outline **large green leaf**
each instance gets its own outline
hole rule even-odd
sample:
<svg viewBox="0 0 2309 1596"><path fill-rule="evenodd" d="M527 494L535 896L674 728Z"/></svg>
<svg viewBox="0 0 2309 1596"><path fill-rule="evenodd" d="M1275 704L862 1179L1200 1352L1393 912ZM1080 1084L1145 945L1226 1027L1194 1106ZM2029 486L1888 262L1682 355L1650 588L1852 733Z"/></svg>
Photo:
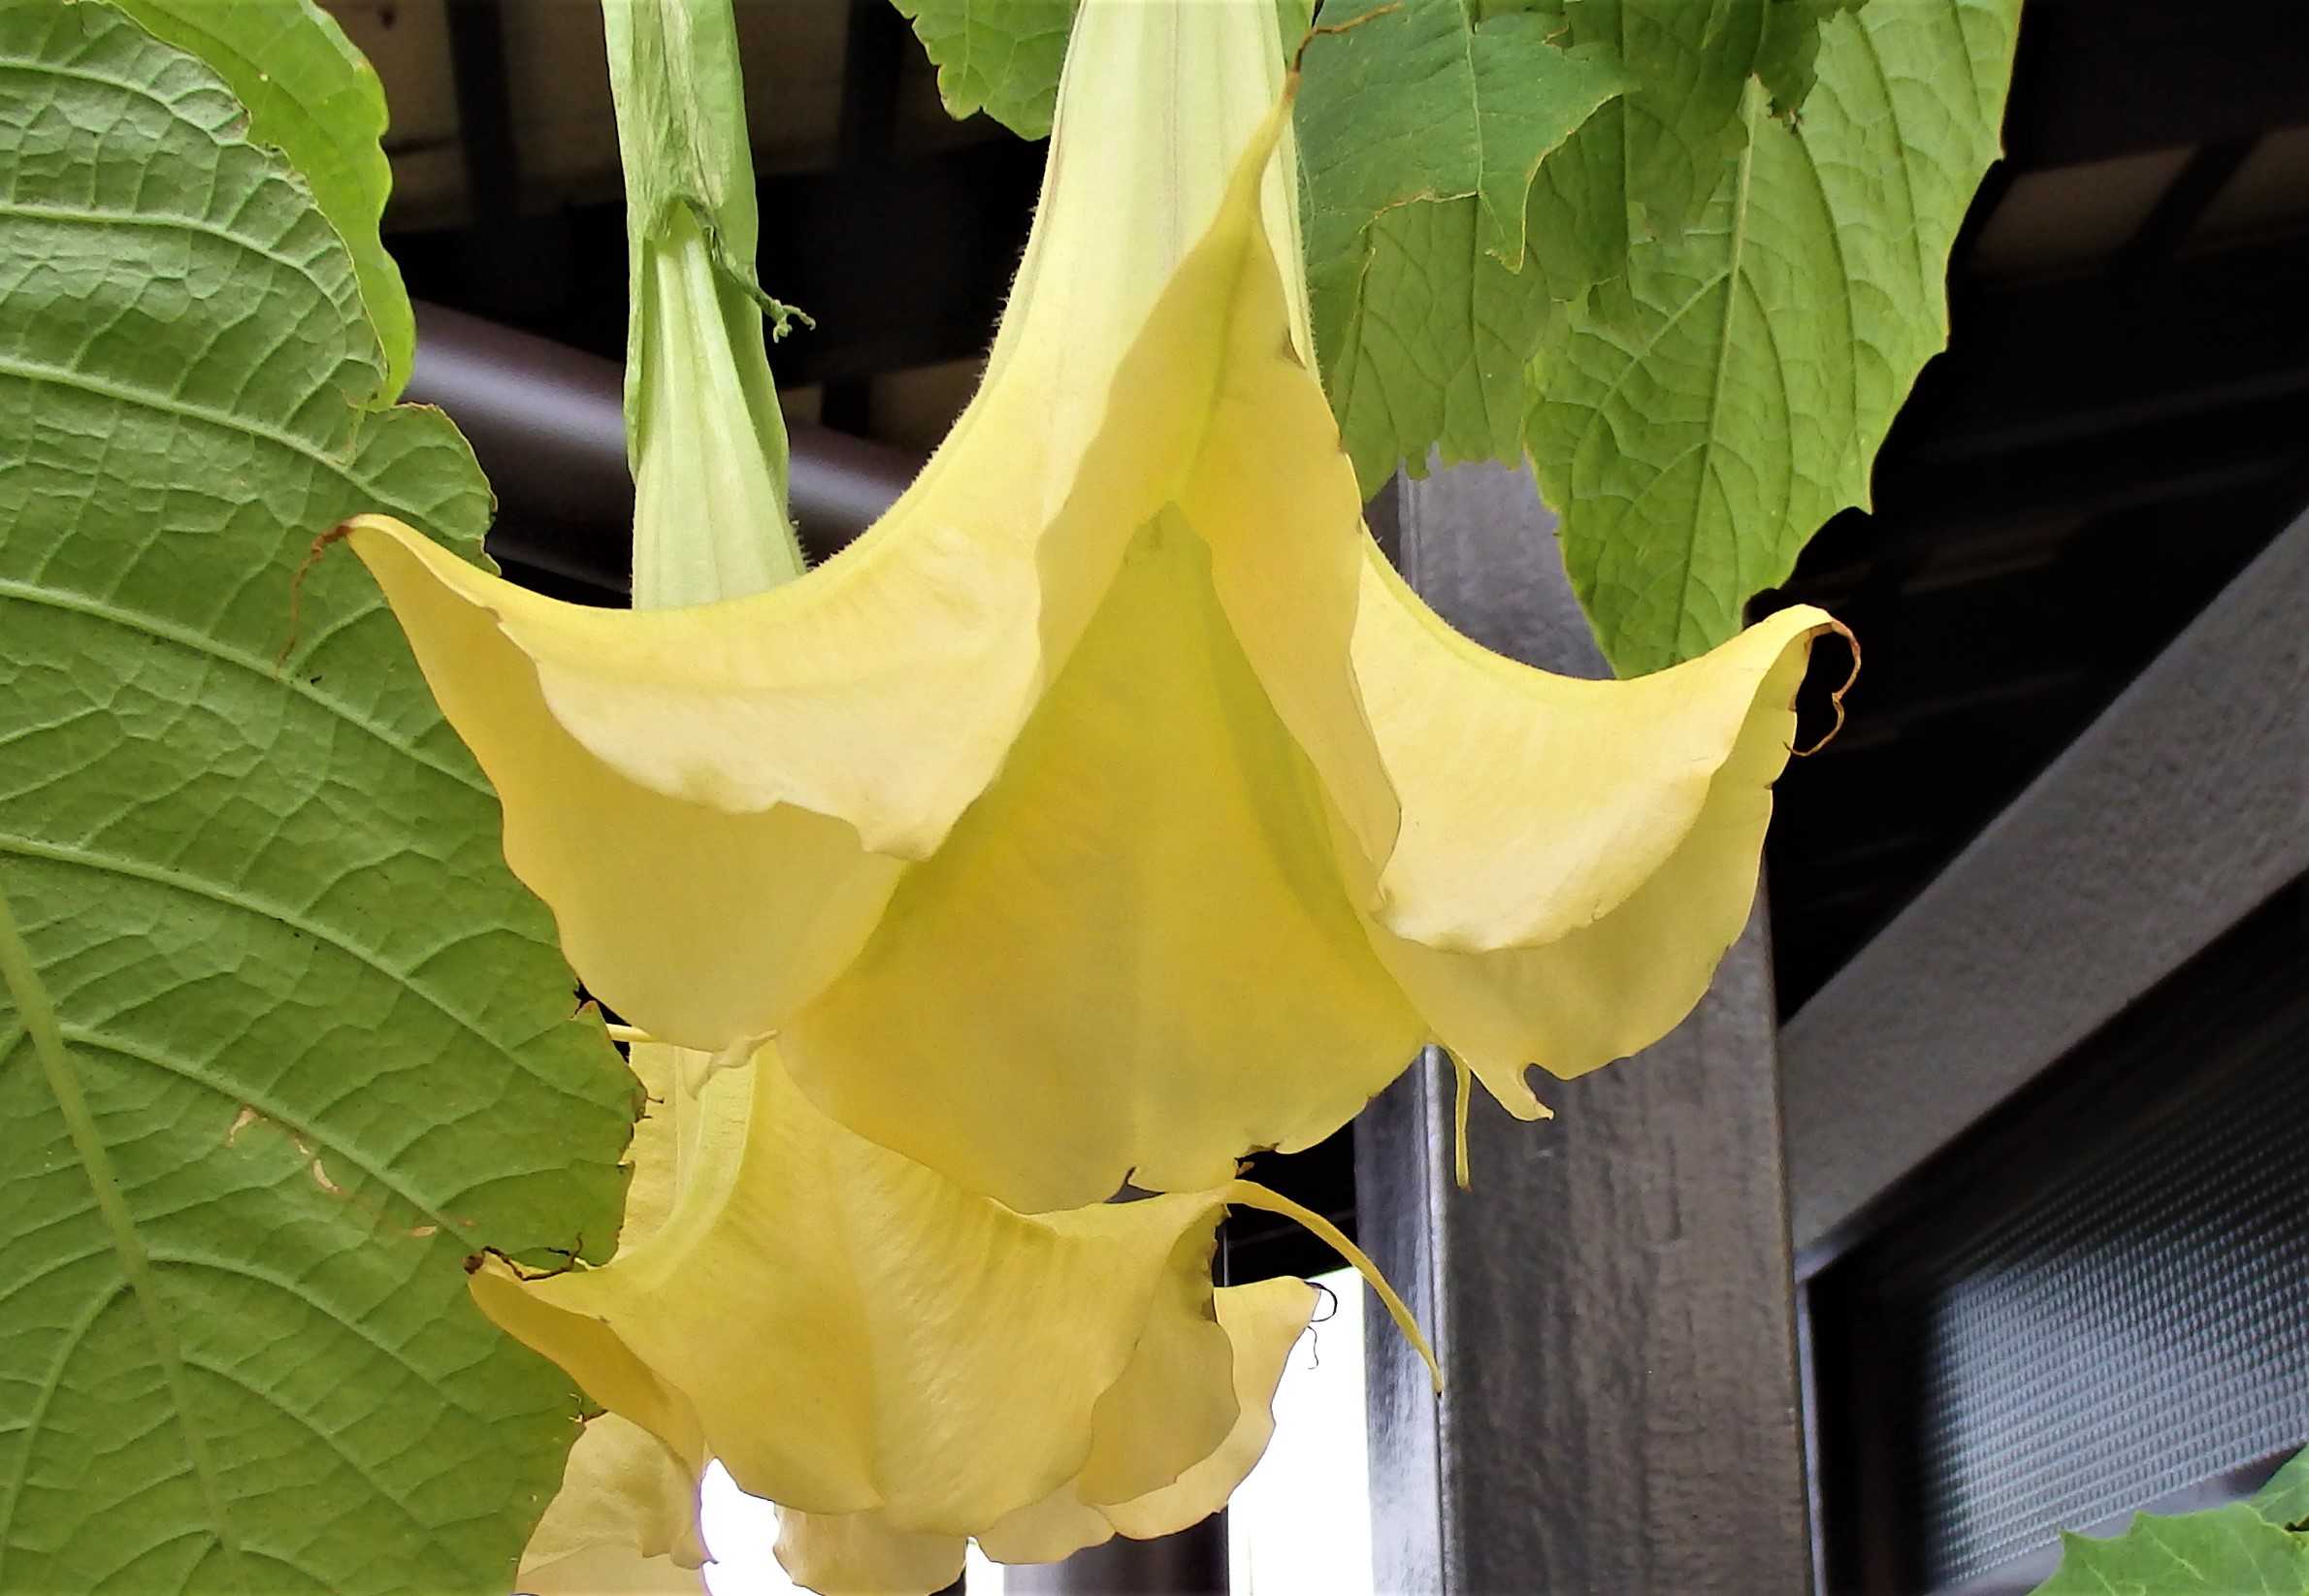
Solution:
<svg viewBox="0 0 2309 1596"><path fill-rule="evenodd" d="M2250 1501L2254 1510L2273 1523L2289 1529L2309 1531L2309 1449L2304 1449L2284 1464Z"/></svg>
<svg viewBox="0 0 2309 1596"><path fill-rule="evenodd" d="M2289 1460L2248 1502L2196 1513L2172 1515L2136 1515L2123 1534L2099 1540L2064 1533L2062 1565L2033 1596L2234 1596L2244 1592L2266 1596L2309 1596L2309 1535L2297 1533L2309 1519L2309 1449Z"/></svg>
<svg viewBox="0 0 2309 1596"><path fill-rule="evenodd" d="M1549 42L1549 19L1512 12L1476 24L1458 0L1401 0L1335 19L1352 24L1310 42L1295 122L1302 174L1310 293L1318 354L1332 407L1367 495L1405 459L1422 470L1432 444L1447 459L1521 458L1525 367L1538 346L1550 306L1544 270L1527 248L1525 208L1543 162L1630 81L1606 56L1567 54Z"/></svg>
<svg viewBox="0 0 2309 1596"><path fill-rule="evenodd" d="M502 1592L574 1433L575 1397L559 1372L496 1334L469 1305L461 1260L475 1249L605 1251L613 1239L633 1086L595 1023L572 1021L572 992L544 917L502 866L495 799L439 716L381 602L351 561L324 560L307 584L291 648L291 580L315 534L348 511L385 506L474 550L491 504L464 441L437 411L365 409L384 378L344 245L281 158L248 140L243 111L213 73L100 4L0 6L0 883L14 908L0 1028L0 1590Z"/></svg>
<svg viewBox="0 0 2309 1596"><path fill-rule="evenodd" d="M1784 107L1795 109L1808 93L1821 23L1832 12L1859 4L1854 0L1526 0L1546 20L1550 38L1566 50L1602 52L1619 64L1631 80L1628 91L1580 131L1532 198L1533 235L1554 246L1546 260L1549 289L1567 300L1590 283L1618 275L1631 244L1675 241L1693 223L1748 137L1744 93L1750 77L1760 77Z"/></svg>
<svg viewBox="0 0 2309 1596"><path fill-rule="evenodd" d="M1920 368L1946 342L1945 273L1948 249L1978 181L1997 154L2019 0L1885 0L1821 24L1815 85L1792 124L1771 119L1762 86L1745 91L1745 137L1698 223L1678 241L1635 251L1625 277L1606 283L1553 329L1535 366L1528 445L1547 500L1560 511L1564 556L1609 658L1623 674L1648 670L1702 651L1736 632L1747 598L1784 577L1805 541L1837 508L1867 503L1870 463Z"/></svg>
<svg viewBox="0 0 2309 1596"><path fill-rule="evenodd" d="M1750 77L1761 75L1792 105L1806 92L1821 18L1847 0L1494 0L1469 9L1459 0L1364 1L1324 11L1326 25L1355 24L1311 45L1298 122L1310 214L1308 261L1325 380L1366 495L1400 464L1423 473L1432 449L1444 460L1523 460L1527 368L1569 301L1627 269L1629 255L1680 236L1748 136L1742 98Z"/></svg>
<svg viewBox="0 0 2309 1596"><path fill-rule="evenodd" d="M373 68L333 18L309 0L118 0L124 10L149 32L199 56L219 75L249 114L251 138L283 150L350 251L366 311L382 345L386 367L382 398L397 399L408 378L414 344L413 313L398 268L383 246L378 227L392 180L380 142L388 124L385 98Z"/></svg>
<svg viewBox="0 0 2309 1596"><path fill-rule="evenodd" d="M2124 1535L2098 1540L2065 1533L2062 1538L2063 1557L2057 1573L2037 1588L2033 1596L2302 1596L2309 1591L2309 1538L2288 1533L2243 1503L2214 1510L2171 1516L2137 1515Z"/></svg>
<svg viewBox="0 0 2309 1596"><path fill-rule="evenodd" d="M982 111L1024 138L1041 139L1050 134L1058 79L1077 0L893 0L908 18L936 70L940 94L949 115L960 119Z"/></svg>

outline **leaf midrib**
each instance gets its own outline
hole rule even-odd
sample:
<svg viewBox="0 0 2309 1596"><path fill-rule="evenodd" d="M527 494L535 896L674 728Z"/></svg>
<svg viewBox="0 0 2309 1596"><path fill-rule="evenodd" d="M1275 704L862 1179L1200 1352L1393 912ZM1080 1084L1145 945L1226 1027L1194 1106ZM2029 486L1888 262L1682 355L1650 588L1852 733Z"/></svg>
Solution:
<svg viewBox="0 0 2309 1596"><path fill-rule="evenodd" d="M207 1440L194 1422L186 1366L146 1254L106 1147L91 1116L60 1030L51 999L17 928L4 888L0 888L0 981L14 999L109 1234L126 1285L137 1301L177 1415L177 1425L211 1519L215 1539L230 1558L237 1586L251 1589L225 1509L221 1481L209 1454ZM6 1521L0 1521L0 1557L9 1547L18 1494L12 1490ZM101 1306L80 1327L81 1337L104 1310ZM22 1466L28 1470L34 1437L28 1437Z"/></svg>
<svg viewBox="0 0 2309 1596"><path fill-rule="evenodd" d="M1724 276L1725 307L1709 391L1707 420L1689 525L1682 542L1682 558L1676 592L1676 646L1679 651L1688 648L1686 628L1692 625L1690 597L1707 488L1718 433L1741 284L1740 269L1747 230L1760 94L1751 86L1743 89L1745 136L1739 161L1732 209L1732 234Z"/></svg>

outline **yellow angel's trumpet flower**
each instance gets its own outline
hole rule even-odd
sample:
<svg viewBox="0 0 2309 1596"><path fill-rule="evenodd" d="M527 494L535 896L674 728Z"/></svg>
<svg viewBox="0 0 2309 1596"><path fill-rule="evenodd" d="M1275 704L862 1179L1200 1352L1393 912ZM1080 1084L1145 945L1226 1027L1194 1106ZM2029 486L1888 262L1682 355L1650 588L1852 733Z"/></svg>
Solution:
<svg viewBox="0 0 2309 1596"><path fill-rule="evenodd" d="M768 1034L802 1091L846 1126L1024 1213L1094 1203L1127 1177L1154 1190L1213 1190L1248 1149L1304 1147L1340 1126L1429 1039L1449 1047L1513 1113L1539 1116L1526 1065L1570 1077L1647 1045L1689 1012L1746 916L1809 640L1834 623L1812 608L1785 610L1701 660L1629 683L1566 680L1521 667L1456 635L1392 574L1362 527L1355 480L1312 365L1288 145L1287 87L1272 4L1088 0L1077 17L1039 214L981 390L909 493L852 548L801 578L746 600L638 613L585 609L519 591L381 516L352 523L351 541L384 587L439 699L504 798L507 859L557 913L566 950L591 989L655 1037L736 1057Z"/></svg>
<svg viewBox="0 0 2309 1596"><path fill-rule="evenodd" d="M524 1582L547 1593L586 1579L658 1589L699 1561L691 1514L705 1462L718 1455L738 1484L782 1505L779 1554L800 1581L818 1590L932 1590L952 1580L971 1535L1005 1561L1050 1561L1115 1534L1166 1535L1218 1510L1265 1448L1282 1362L1309 1319L1317 1292L1297 1279L1215 1289L1210 1267L1216 1222L1228 1202L1294 1209L1246 1183L1038 1217L1021 1215L843 1129L807 1103L768 1048L747 1068L713 1070L704 1056L645 1044L633 1059L654 1104L636 1131L626 1234L606 1266L533 1277L493 1256L476 1263L473 1297L502 1326L561 1364L609 1413L590 1425L524 1562Z"/></svg>

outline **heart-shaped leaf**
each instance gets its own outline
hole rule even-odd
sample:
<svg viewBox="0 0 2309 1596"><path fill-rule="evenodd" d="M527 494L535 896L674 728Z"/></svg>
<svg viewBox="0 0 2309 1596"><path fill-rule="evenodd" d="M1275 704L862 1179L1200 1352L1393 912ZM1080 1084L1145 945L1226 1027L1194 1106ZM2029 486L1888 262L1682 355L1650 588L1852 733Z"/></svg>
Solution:
<svg viewBox="0 0 2309 1596"><path fill-rule="evenodd" d="M607 1250L634 1089L596 1023L571 1021L571 988L544 915L504 869L494 798L439 717L384 607L350 560L324 562L307 584L291 648L291 583L316 534L349 511L385 503L474 552L491 504L466 444L438 411L368 409L386 377L344 243L212 71L98 3L0 8L0 891L13 911L0 949L0 1590L502 1592L576 1431L574 1396L562 1374L495 1332L470 1305L461 1260L478 1248Z"/></svg>
<svg viewBox="0 0 2309 1596"><path fill-rule="evenodd" d="M1816 81L1793 122L1769 116L1770 88L1752 81L1745 91L1746 137L1721 164L1713 195L1689 233L1632 252L1625 276L1598 286L1577 310L1554 324L1536 360L1528 445L1545 498L1559 510L1565 562L1609 658L1626 675L1698 655L1739 630L1747 598L1784 578L1805 542L1841 506L1867 504L1870 465L1920 368L1945 344L1947 254L1979 180L1997 154L2020 0L1899 0L1817 18ZM1803 75L1783 54L1765 61L1782 86Z"/></svg>

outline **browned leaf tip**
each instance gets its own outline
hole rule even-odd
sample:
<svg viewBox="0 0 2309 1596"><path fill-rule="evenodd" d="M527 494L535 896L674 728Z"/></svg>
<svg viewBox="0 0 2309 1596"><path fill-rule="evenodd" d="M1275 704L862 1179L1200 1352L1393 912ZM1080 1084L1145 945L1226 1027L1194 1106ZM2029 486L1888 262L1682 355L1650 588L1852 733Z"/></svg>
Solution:
<svg viewBox="0 0 2309 1596"><path fill-rule="evenodd" d="M563 1257L566 1261L552 1268L538 1269L526 1266L497 1247L485 1247L478 1253L468 1255L463 1262L468 1275L479 1272L486 1258L495 1258L512 1272L517 1279L525 1283L553 1278L568 1273L576 1268L584 1244L580 1235L573 1249L544 1248L538 1250Z"/></svg>
<svg viewBox="0 0 2309 1596"><path fill-rule="evenodd" d="M350 536L350 523L341 522L316 537L292 577L289 595L287 635L274 663L276 674L282 669L295 647L299 636L301 597L305 582L330 546Z"/></svg>
<svg viewBox="0 0 2309 1596"><path fill-rule="evenodd" d="M1304 52L1317 36L1344 34L1381 16L1401 11L1403 7L1400 0L1388 0L1388 3L1372 8L1345 21L1335 23L1314 20L1293 52L1286 95L1294 90L1296 81L1302 71ZM1323 8L1319 0L1313 15L1318 19Z"/></svg>

